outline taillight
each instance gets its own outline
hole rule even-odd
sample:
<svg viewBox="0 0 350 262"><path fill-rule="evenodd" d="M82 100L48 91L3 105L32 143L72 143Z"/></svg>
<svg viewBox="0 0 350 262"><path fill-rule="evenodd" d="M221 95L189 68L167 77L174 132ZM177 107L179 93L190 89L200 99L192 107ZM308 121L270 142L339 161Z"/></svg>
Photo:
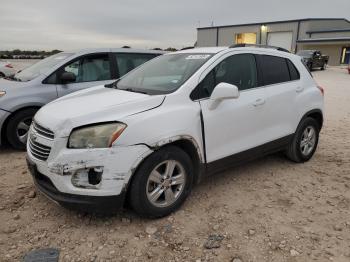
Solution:
<svg viewBox="0 0 350 262"><path fill-rule="evenodd" d="M323 96L324 96L324 89L320 86L318 84L317 88L319 89Z"/></svg>
<svg viewBox="0 0 350 262"><path fill-rule="evenodd" d="M6 65L4 66L8 68L12 68L14 67L10 64L6 64L8 65Z"/></svg>

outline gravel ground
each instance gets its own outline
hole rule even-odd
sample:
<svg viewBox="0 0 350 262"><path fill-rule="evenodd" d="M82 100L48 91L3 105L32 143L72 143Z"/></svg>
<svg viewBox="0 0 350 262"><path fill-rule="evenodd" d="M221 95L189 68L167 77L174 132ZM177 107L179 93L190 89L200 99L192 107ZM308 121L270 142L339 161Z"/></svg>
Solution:
<svg viewBox="0 0 350 262"><path fill-rule="evenodd" d="M36 192L25 164L25 153L6 149L0 150L0 261L10 261L19 260L28 252L34 249L46 247L52 247L60 249L60 261L242 261L350 261L350 77L344 69L330 68L325 71L314 71L315 78L325 89L326 117L318 149L312 160L303 164L293 164L280 155L275 155L264 158L205 180L193 190L191 195L179 211L163 219L153 220L141 219L127 209L111 216L98 216L66 210L48 200L41 194Z"/></svg>

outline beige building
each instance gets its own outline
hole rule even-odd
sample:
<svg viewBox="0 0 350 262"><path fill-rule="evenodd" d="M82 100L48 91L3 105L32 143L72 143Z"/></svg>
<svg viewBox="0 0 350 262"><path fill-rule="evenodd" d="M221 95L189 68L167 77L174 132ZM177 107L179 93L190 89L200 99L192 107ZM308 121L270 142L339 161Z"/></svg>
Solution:
<svg viewBox="0 0 350 262"><path fill-rule="evenodd" d="M269 22L245 24L207 27L197 28L197 47L218 46L228 46L233 44L244 43L279 46L294 52L307 49L315 49L319 50L324 54L330 56L329 65L349 64L350 60L350 21L340 18L311 18L307 19L292 20Z"/></svg>

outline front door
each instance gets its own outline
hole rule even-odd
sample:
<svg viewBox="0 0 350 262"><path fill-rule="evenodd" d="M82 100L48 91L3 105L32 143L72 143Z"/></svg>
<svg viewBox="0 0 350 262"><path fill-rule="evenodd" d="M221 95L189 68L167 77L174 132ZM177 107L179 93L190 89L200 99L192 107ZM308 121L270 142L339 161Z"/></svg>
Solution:
<svg viewBox="0 0 350 262"><path fill-rule="evenodd" d="M211 102L210 98L200 100L203 117L206 148L207 163L214 161L260 145L266 141L264 132L265 126L264 118L265 98L265 93L264 88L259 88L258 83L255 56L251 54L236 54L225 59L214 68L203 80L199 86L210 96L213 90L218 83L224 82L232 84L237 86L240 92L239 98L223 100L215 109L210 109Z"/></svg>

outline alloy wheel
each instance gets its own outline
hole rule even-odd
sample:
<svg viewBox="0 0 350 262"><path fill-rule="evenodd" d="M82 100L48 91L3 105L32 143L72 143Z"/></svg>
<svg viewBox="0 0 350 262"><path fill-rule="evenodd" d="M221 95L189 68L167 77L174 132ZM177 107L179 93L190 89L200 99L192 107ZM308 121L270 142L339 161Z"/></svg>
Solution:
<svg viewBox="0 0 350 262"><path fill-rule="evenodd" d="M26 118L19 122L16 129L16 133L18 138L21 143L26 144L26 143L28 136L29 129L32 121L32 120L31 116L30 118Z"/></svg>
<svg viewBox="0 0 350 262"><path fill-rule="evenodd" d="M166 160L161 163L154 168L149 176L147 181L146 188L147 197L151 204L157 207L167 207L173 204L181 195L184 189L186 182L186 173L184 168L181 163L175 160Z"/></svg>
<svg viewBox="0 0 350 262"><path fill-rule="evenodd" d="M301 138L300 147L301 152L304 156L308 156L313 150L315 146L316 142L316 131L314 127L312 126L307 126L302 134Z"/></svg>

